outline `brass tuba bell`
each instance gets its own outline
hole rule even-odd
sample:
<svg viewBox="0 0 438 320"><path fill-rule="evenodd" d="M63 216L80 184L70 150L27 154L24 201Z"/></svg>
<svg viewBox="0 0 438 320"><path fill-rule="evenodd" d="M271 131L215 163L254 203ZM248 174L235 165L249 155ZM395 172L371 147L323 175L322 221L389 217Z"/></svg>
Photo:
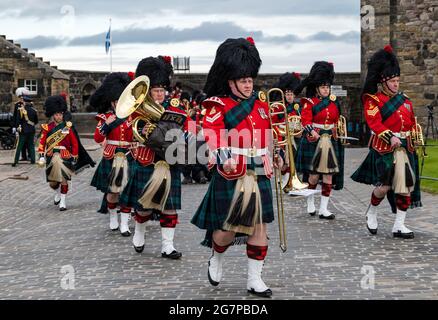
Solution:
<svg viewBox="0 0 438 320"><path fill-rule="evenodd" d="M119 98L116 108L116 117L123 119L128 117L132 114L135 113L139 114L133 119L132 127L133 125L133 135L136 140L144 144L147 140L149 135L155 128L157 123L165 111L164 107L154 101L149 94L150 86L150 81L148 77L143 75L136 78L127 86ZM143 128L147 128L146 132L143 132Z"/></svg>

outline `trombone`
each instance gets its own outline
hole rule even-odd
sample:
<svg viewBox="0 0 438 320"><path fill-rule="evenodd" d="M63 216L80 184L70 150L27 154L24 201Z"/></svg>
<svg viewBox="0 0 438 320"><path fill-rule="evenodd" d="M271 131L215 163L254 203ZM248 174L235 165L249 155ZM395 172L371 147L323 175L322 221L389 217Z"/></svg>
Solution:
<svg viewBox="0 0 438 320"><path fill-rule="evenodd" d="M295 167L292 143L292 135L283 91L277 88L273 88L267 92L267 99L269 110L269 115L273 138L274 156L275 161L280 155L280 150L284 148L286 154L286 158L289 163L289 175L288 180L285 186L283 186L281 170L274 167L278 221L279 227L280 249L285 253L287 249L287 242L284 212L283 197L283 192L289 193L291 191L303 190L307 188L308 184L301 182L297 175ZM279 115L283 115L284 116L282 121L274 121L273 118ZM277 100L271 99L273 93L277 94L279 98Z"/></svg>
<svg viewBox="0 0 438 320"><path fill-rule="evenodd" d="M284 94L282 90L277 88L274 88L268 91L267 98L269 108L269 112L274 141L274 148L280 149L284 149L286 153L286 160L289 165L289 175L288 180L282 189L286 193L293 191L297 191L305 189L308 187L308 183L302 183L298 177L295 166L292 143L293 137L302 133L302 127L293 133L287 112L287 109L284 98ZM273 116L284 115L282 121L273 121ZM272 99L272 93L276 93L279 97L276 101ZM295 122L297 119L295 115Z"/></svg>

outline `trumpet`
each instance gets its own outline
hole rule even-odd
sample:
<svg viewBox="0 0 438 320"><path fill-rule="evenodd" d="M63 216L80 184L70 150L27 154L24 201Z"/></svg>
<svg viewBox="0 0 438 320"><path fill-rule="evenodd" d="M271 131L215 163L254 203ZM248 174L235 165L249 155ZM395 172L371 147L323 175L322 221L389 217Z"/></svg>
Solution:
<svg viewBox="0 0 438 320"><path fill-rule="evenodd" d="M283 198L283 192L289 193L290 191L297 190L302 190L307 188L308 184L301 182L297 175L295 167L293 151L291 130L283 91L277 88L273 88L267 92L267 98L269 109L269 115L273 138L274 150L274 159L278 158L280 150L284 148L286 152L286 157L289 164L289 175L285 185L282 184L281 169L274 168L275 181L277 205L277 210L279 227L280 247L283 252L286 252L287 248L286 230L285 225ZM280 114L284 116L282 121L276 122L273 121L273 117ZM271 97L273 93L278 94L280 98L277 100L272 100Z"/></svg>
<svg viewBox="0 0 438 320"><path fill-rule="evenodd" d="M415 117L415 120L413 128L411 132L411 138L413 143L417 150L417 153L419 157L427 157L425 144L421 125L417 122L417 117Z"/></svg>
<svg viewBox="0 0 438 320"><path fill-rule="evenodd" d="M148 137L156 127L156 125L165 111L164 107L154 101L148 93L150 89L150 79L146 76L139 76L127 86L119 98L116 108L116 114L118 118L126 118L135 112L139 114L132 122L134 138L138 141L143 144L147 141ZM147 128L145 133L143 128Z"/></svg>

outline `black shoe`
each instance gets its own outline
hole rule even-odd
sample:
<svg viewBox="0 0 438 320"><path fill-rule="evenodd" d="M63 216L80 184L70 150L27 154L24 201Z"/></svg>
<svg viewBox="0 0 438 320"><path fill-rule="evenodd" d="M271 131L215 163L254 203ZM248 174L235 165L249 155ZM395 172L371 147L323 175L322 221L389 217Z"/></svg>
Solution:
<svg viewBox="0 0 438 320"><path fill-rule="evenodd" d="M333 220L335 219L335 215L333 214L332 214L329 216L319 215L319 218L322 219L329 220Z"/></svg>
<svg viewBox="0 0 438 320"><path fill-rule="evenodd" d="M191 178L189 178L185 177L182 182L182 184L185 184L183 185L188 184L192 184L192 182L193 182Z"/></svg>
<svg viewBox="0 0 438 320"><path fill-rule="evenodd" d="M315 216L316 215L316 211L312 212L310 212L309 215L311 216Z"/></svg>
<svg viewBox="0 0 438 320"><path fill-rule="evenodd" d="M367 224L367 228L371 235L376 235L377 233L377 229L370 229Z"/></svg>
<svg viewBox="0 0 438 320"><path fill-rule="evenodd" d="M267 291L261 292L256 292L253 288L250 290L248 290L248 293L255 295L259 297L270 298L272 295L272 290L270 289L265 290Z"/></svg>
<svg viewBox="0 0 438 320"><path fill-rule="evenodd" d="M12 167L16 167L17 165L17 163L13 163L12 166Z"/></svg>
<svg viewBox="0 0 438 320"><path fill-rule="evenodd" d="M181 258L182 255L183 254L175 250L173 251L171 252L173 253L168 254L164 252L162 253L162 257L168 258L171 259L177 259Z"/></svg>
<svg viewBox="0 0 438 320"><path fill-rule="evenodd" d="M135 246L134 247L135 251L138 253L142 253L144 251L145 245L139 247Z"/></svg>
<svg viewBox="0 0 438 320"><path fill-rule="evenodd" d="M219 284L220 283L213 280L212 279L210 275L209 269L210 265L210 260L208 263L208 279L211 285L214 286L218 286Z"/></svg>
<svg viewBox="0 0 438 320"><path fill-rule="evenodd" d="M120 234L124 237L129 237L131 234L131 232L129 231L127 231Z"/></svg>
<svg viewBox="0 0 438 320"><path fill-rule="evenodd" d="M202 170L199 174L199 183L201 184L205 184L209 181L208 180L203 171Z"/></svg>
<svg viewBox="0 0 438 320"><path fill-rule="evenodd" d="M35 161L31 161L31 164L36 164L36 162Z"/></svg>
<svg viewBox="0 0 438 320"><path fill-rule="evenodd" d="M57 205L55 206L59 205L60 201L61 200L57 201L54 200L54 205Z"/></svg>
<svg viewBox="0 0 438 320"><path fill-rule="evenodd" d="M68 210L64 207L61 207L60 210L61 211L65 211Z"/></svg>
<svg viewBox="0 0 438 320"><path fill-rule="evenodd" d="M396 238L409 239L413 239L414 237L414 232L404 233L403 233L400 231L396 232L393 232L393 237Z"/></svg>
<svg viewBox="0 0 438 320"><path fill-rule="evenodd" d="M114 232L119 230L119 227L115 229L112 229L110 230Z"/></svg>
<svg viewBox="0 0 438 320"><path fill-rule="evenodd" d="M208 181L209 180L205 177L201 177L199 183L202 184L206 184Z"/></svg>

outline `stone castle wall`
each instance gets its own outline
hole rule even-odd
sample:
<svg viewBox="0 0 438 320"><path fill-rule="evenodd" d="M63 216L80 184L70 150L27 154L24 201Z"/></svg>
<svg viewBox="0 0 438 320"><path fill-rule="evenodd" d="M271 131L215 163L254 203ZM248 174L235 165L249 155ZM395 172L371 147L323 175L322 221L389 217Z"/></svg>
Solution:
<svg viewBox="0 0 438 320"><path fill-rule="evenodd" d="M390 43L399 59L401 70L401 88L413 101L417 115L423 124L427 121L428 110L426 106L432 105L438 109L438 1L434 0L361 0L362 7L371 6L375 11L375 29L370 29L366 27L362 29L362 43L361 47L362 57L362 81L366 74L366 63L372 53Z"/></svg>

